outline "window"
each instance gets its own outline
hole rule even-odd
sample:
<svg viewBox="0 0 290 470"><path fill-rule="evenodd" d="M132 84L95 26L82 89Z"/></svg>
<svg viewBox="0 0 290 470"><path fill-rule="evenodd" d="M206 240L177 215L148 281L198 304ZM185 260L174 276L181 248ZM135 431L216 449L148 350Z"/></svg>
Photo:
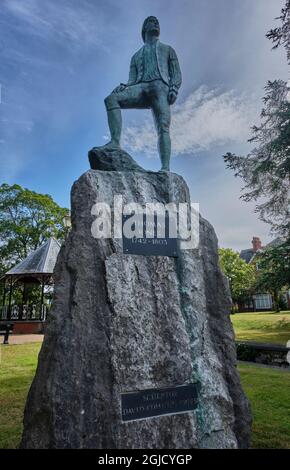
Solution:
<svg viewBox="0 0 290 470"><path fill-rule="evenodd" d="M258 294L254 296L255 306L255 307L257 310L262 309L272 309L272 296L269 294Z"/></svg>

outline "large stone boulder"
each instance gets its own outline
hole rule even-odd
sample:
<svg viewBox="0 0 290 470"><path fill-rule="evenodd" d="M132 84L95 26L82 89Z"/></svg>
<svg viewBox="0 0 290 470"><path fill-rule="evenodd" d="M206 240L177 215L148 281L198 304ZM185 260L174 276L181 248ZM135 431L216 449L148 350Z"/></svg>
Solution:
<svg viewBox="0 0 290 470"><path fill-rule="evenodd" d="M91 213L92 206L98 201L112 204L114 195L121 194L126 202L189 202L190 198L187 186L182 177L172 173L158 173L139 171L89 170L72 187L72 230L61 249L55 271L55 290L53 306L40 355L36 374L27 400L21 448L144 448L246 448L249 444L251 419L248 402L242 390L236 366L236 355L233 330L230 319L230 298L228 286L218 264L217 240L212 226L200 217L200 244L198 249L181 251L178 258L155 256L137 256L123 254L121 239L97 239L92 236L91 227L95 218ZM139 421L121 422L121 393L139 390L170 387L193 382L200 383L197 410L182 414L154 417Z"/></svg>

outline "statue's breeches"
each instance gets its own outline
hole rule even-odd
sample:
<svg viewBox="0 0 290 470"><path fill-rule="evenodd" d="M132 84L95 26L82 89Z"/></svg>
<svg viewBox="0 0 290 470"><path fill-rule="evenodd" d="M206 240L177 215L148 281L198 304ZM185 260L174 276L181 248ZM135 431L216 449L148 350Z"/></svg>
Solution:
<svg viewBox="0 0 290 470"><path fill-rule="evenodd" d="M149 82L143 82L133 85L129 85L123 91L111 93L105 100L105 104L108 111L115 109L128 109L133 108L142 109L151 108L154 116L155 123L158 133L169 132L170 120L171 113L170 112L170 106L168 102L168 95L169 87L161 80L156 80Z"/></svg>

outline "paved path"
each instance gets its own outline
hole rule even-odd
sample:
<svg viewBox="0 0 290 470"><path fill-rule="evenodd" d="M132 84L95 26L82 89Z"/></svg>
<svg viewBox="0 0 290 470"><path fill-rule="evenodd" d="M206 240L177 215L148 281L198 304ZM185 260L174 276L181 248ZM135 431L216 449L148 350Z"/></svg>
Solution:
<svg viewBox="0 0 290 470"><path fill-rule="evenodd" d="M11 345L31 343L35 343L42 342L43 340L44 335L38 334L29 334L27 335L10 335L9 338L9 344Z"/></svg>

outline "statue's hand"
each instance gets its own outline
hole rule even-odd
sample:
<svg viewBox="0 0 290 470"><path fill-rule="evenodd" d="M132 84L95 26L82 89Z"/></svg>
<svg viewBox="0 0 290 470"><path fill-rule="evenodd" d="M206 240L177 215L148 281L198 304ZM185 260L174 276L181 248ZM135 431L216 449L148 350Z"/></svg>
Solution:
<svg viewBox="0 0 290 470"><path fill-rule="evenodd" d="M112 93L118 93L124 91L127 85L122 83L114 89Z"/></svg>
<svg viewBox="0 0 290 470"><path fill-rule="evenodd" d="M177 98L177 92L173 90L170 90L168 94L168 101L171 106L176 100Z"/></svg>

